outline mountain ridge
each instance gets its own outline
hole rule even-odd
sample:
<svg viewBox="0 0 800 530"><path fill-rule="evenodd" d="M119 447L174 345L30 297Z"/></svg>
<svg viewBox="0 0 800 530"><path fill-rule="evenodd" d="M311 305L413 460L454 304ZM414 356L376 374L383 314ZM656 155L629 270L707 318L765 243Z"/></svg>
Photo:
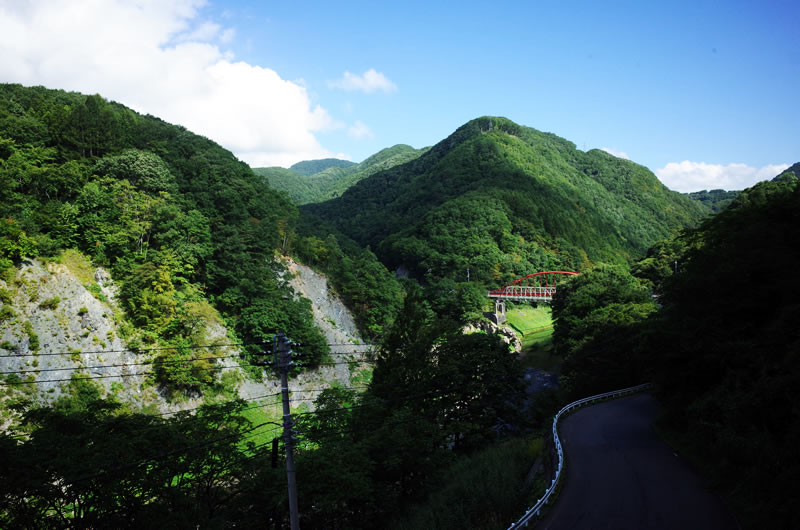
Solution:
<svg viewBox="0 0 800 530"><path fill-rule="evenodd" d="M406 162L415 158L425 151L425 149L416 149L405 144L398 144L379 151L358 164L352 163L345 165L331 163L332 159L305 161L297 163L302 167L323 167L325 168L312 174L299 173L279 167L261 168L252 168L255 173L266 178L272 188L285 192L299 205L322 201L339 196L348 188L359 181L377 172Z"/></svg>
<svg viewBox="0 0 800 530"><path fill-rule="evenodd" d="M626 262L642 255L649 244L669 236L672 231L696 223L708 210L667 188L645 167L595 149L585 153L576 149L575 144L556 135L521 126L505 118L482 117L467 122L416 159L374 174L349 188L340 198L301 207L305 211L319 216L361 244L372 247L388 266L408 265L420 278L431 268L434 277L456 276L448 268L466 269L470 260L480 263L476 279L502 281L544 266L564 266L580 269L600 261ZM430 227L456 215L456 210L473 217L461 220L467 224L491 226L482 232L462 235L478 247L471 250L446 242L445 234L433 234ZM454 253L461 255L454 260L440 259L442 254ZM479 203L491 204L496 215L489 214ZM500 270L492 270L491 260L502 262ZM487 252L488 260L481 257L478 246Z"/></svg>

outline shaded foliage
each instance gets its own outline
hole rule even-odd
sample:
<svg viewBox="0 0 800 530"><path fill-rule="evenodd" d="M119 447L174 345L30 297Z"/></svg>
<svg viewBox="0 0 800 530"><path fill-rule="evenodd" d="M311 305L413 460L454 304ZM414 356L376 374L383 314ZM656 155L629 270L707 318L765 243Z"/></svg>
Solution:
<svg viewBox="0 0 800 530"><path fill-rule="evenodd" d="M242 510L237 503L255 473L248 453L255 449L248 439L256 429L240 413L246 405L241 401L200 409L196 415L179 414L171 418L123 412L118 403L87 397L78 405L30 410L25 414L25 427L31 432L26 441L18 442L5 433L0 436L1 468L0 523L7 528L139 528L150 525L166 528L219 527L239 521Z"/></svg>
<svg viewBox="0 0 800 530"><path fill-rule="evenodd" d="M306 433L304 450L298 455L298 480L305 485L307 495L315 500L313 506L304 510L305 524L314 527L339 528L367 528L385 526L385 522L431 493L438 470L496 440L511 422L518 425L522 380L517 363L505 344L495 337L482 334L465 335L435 317L418 289L412 289L396 321L386 335L368 391L359 397L348 391L334 389L325 392L318 401L319 408L314 414L300 417L300 431Z"/></svg>
<svg viewBox="0 0 800 530"><path fill-rule="evenodd" d="M552 304L555 320L553 338L555 352L564 358L562 369L562 382L567 392L574 398L641 383L648 365L646 354L639 345L641 341L640 332L637 326L656 311L656 306L651 299L649 290L623 267L603 265L572 277L559 287Z"/></svg>
<svg viewBox="0 0 800 530"><path fill-rule="evenodd" d="M654 377L666 409L665 427L685 443L721 489L727 492L746 527L791 527L797 524L796 510L787 494L800 477L795 451L800 439L800 414L795 404L795 391L800 385L800 332L796 323L800 320L800 283L792 272L800 263L800 255L796 243L800 237L800 188L795 177L759 184L739 194L727 209L683 237L687 247L679 273L666 283L663 311L653 323L652 335L647 345L655 357Z"/></svg>
<svg viewBox="0 0 800 530"><path fill-rule="evenodd" d="M761 183L738 194L725 210L673 240L657 244L631 270L642 279L641 283L623 271L604 267L570 280L554 299L555 345L567 356L563 366L566 383L584 394L651 380L664 407L663 430L724 494L746 528L784 528L796 526L798 516L788 493L800 477L800 470L795 455L800 436L800 419L794 394L800 384L799 355L800 283L792 272L800 261L796 242L800 236L800 186L795 175L785 174L774 181ZM648 301L644 286L657 290L660 312Z"/></svg>

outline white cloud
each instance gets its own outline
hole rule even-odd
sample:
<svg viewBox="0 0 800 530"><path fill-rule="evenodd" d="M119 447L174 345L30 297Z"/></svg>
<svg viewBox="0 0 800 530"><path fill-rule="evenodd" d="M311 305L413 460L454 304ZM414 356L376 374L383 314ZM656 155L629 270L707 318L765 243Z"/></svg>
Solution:
<svg viewBox="0 0 800 530"><path fill-rule="evenodd" d="M771 179L790 166L786 164L772 164L757 168L739 163L734 163L726 165L716 164L710 164L685 160L681 162L672 162L663 167L654 171L660 180L671 189L683 192L687 192L716 189L739 190L749 187L760 181Z"/></svg>
<svg viewBox="0 0 800 530"><path fill-rule="evenodd" d="M373 138L374 136L372 132L368 126L359 120L357 120L352 126L348 128L348 135L352 137L357 139L368 138Z"/></svg>
<svg viewBox="0 0 800 530"><path fill-rule="evenodd" d="M627 159L625 160L630 160L630 158L626 153L622 151L618 151L611 148L606 147L602 147L601 150L606 152L618 158Z"/></svg>
<svg viewBox="0 0 800 530"><path fill-rule="evenodd" d="M234 28L226 28L221 34L219 38L220 43L225 44L230 44L235 39L236 31Z"/></svg>
<svg viewBox="0 0 800 530"><path fill-rule="evenodd" d="M210 22L205 22L200 24L190 31L182 33L176 36L175 41L176 42L209 41L213 39L220 33L221 27L220 25Z"/></svg>
<svg viewBox="0 0 800 530"><path fill-rule="evenodd" d="M374 69L369 69L360 76L346 71L341 79L328 82L329 87L341 89L347 91L360 91L369 94L378 91L389 93L393 92L397 90L397 86L382 73L378 72Z"/></svg>
<svg viewBox="0 0 800 530"><path fill-rule="evenodd" d="M231 53L220 49L214 42L227 43L236 37L234 28L224 29L213 21L200 20L199 10L204 4L204 0L81 0L38 0L34 2L0 0L0 81L44 86L101 95L129 106L140 112L153 114L215 140L253 166L288 165L303 159L325 158L332 155L320 145L313 133L337 126L323 107L313 105L305 87L283 79L274 70L235 61Z"/></svg>

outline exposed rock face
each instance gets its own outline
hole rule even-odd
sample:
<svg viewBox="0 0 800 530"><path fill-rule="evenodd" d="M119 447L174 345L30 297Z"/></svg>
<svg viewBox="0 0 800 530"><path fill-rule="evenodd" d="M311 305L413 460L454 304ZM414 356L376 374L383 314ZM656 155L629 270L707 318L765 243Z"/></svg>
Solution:
<svg viewBox="0 0 800 530"><path fill-rule="evenodd" d="M352 376L363 370L368 369L368 365L360 363L343 364L347 361L359 361L363 359L363 353L370 350L370 346L365 345L349 310L329 287L327 278L308 267L285 257L284 262L292 276L286 279L295 291L312 302L314 322L321 330L331 347L335 362L342 363L331 366L322 366L316 370L302 373L289 381L289 390L294 393L296 402L313 410L313 402L322 390L334 383L347 387L352 385ZM280 391L279 381L275 379L266 379L262 382L245 381L240 388L240 396L251 399L258 395L263 395L265 386L275 393Z"/></svg>
<svg viewBox="0 0 800 530"><path fill-rule="evenodd" d="M489 321L480 321L482 322L472 324L465 326L464 331L467 333L473 333L479 331L483 331L491 335L496 334L500 336L503 341L511 346L516 353L520 353L522 349L521 341L514 330L507 326L501 326Z"/></svg>
<svg viewBox="0 0 800 530"><path fill-rule="evenodd" d="M22 372L0 375L0 381L19 383L0 387L7 397L23 394L42 403L49 403L60 397L72 376L92 377L92 382L103 386L106 393L137 408L152 404L165 412L195 407L202 403L201 397L170 404L153 386L145 384L145 374L151 371L152 354L132 352L119 332L125 317L117 303L118 289L107 270L92 267L85 259L78 272L63 264L34 261L22 265L13 281L0 280L4 300L0 304L5 316L0 322L0 372ZM348 310L328 289L326 279L307 267L290 262L293 286L300 293L312 300L316 324L322 329L334 352L348 355L335 355L336 361L361 360L366 349ZM320 391L334 383L351 387L351 375L367 367L360 364L337 364L302 373L288 382L296 404L305 404L309 409ZM253 400L263 397L268 401L276 400L275 414L280 413L279 380L275 374L266 373L260 382L245 378L235 357L238 350L228 347L218 353L229 358L216 361L226 367L221 372L236 371L242 375L238 390L240 397ZM204 323L206 339L227 341L228 330L220 321Z"/></svg>
<svg viewBox="0 0 800 530"><path fill-rule="evenodd" d="M334 351L363 351L365 347L357 347L363 342L351 313L338 297L329 288L327 278L323 275L306 266L289 259L287 262L288 268L292 276L289 282L294 290L312 301L314 322L321 329L329 343L338 346Z"/></svg>
<svg viewBox="0 0 800 530"><path fill-rule="evenodd" d="M0 328L0 370L5 371L21 371L17 376L24 381L34 382L42 401L52 401L61 395L61 388L74 374L94 377L93 381L104 386L109 393L114 392L120 400L142 402L143 396L139 387L145 378L135 375L148 367L108 365L127 365L143 361L140 357L126 349L127 345L119 336L118 316L119 310L113 300L115 290L109 286L110 277L106 271L98 269L95 276L101 278L107 287L95 288L95 295L64 265L51 262L46 266L36 260L25 264L18 270L15 281L10 285L0 279L0 286L11 294L10 306L16 316L5 321ZM27 387L30 383L18 387Z"/></svg>

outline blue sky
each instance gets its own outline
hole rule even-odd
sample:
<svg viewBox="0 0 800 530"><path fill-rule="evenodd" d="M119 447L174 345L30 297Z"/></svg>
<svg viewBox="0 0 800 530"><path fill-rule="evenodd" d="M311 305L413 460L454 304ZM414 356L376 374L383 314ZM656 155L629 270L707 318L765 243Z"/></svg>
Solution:
<svg viewBox="0 0 800 530"><path fill-rule="evenodd" d="M400 2L232 2L188 0L142 0L137 12L111 0L76 14L75 2L43 0L23 13L12 0L0 0L0 34L15 35L0 45L0 81L40 84L102 95L184 125L221 143L253 165L286 165L302 159L339 155L358 161L383 148L402 142L417 147L435 144L465 122L481 115L496 115L573 140L579 149L605 148L651 168L670 188L683 190L720 187L736 190L773 175L800 158L796 129L800 116L797 94L800 83L800 41L796 29L800 8L798 2ZM69 17L109 29L102 34L78 38L62 20ZM48 63L46 53L66 48L79 58L74 69L92 69L81 76L63 66L67 53ZM108 60L97 56L98 48L116 51ZM15 62L7 59L9 52L21 57ZM38 38L45 43L19 42Z"/></svg>

